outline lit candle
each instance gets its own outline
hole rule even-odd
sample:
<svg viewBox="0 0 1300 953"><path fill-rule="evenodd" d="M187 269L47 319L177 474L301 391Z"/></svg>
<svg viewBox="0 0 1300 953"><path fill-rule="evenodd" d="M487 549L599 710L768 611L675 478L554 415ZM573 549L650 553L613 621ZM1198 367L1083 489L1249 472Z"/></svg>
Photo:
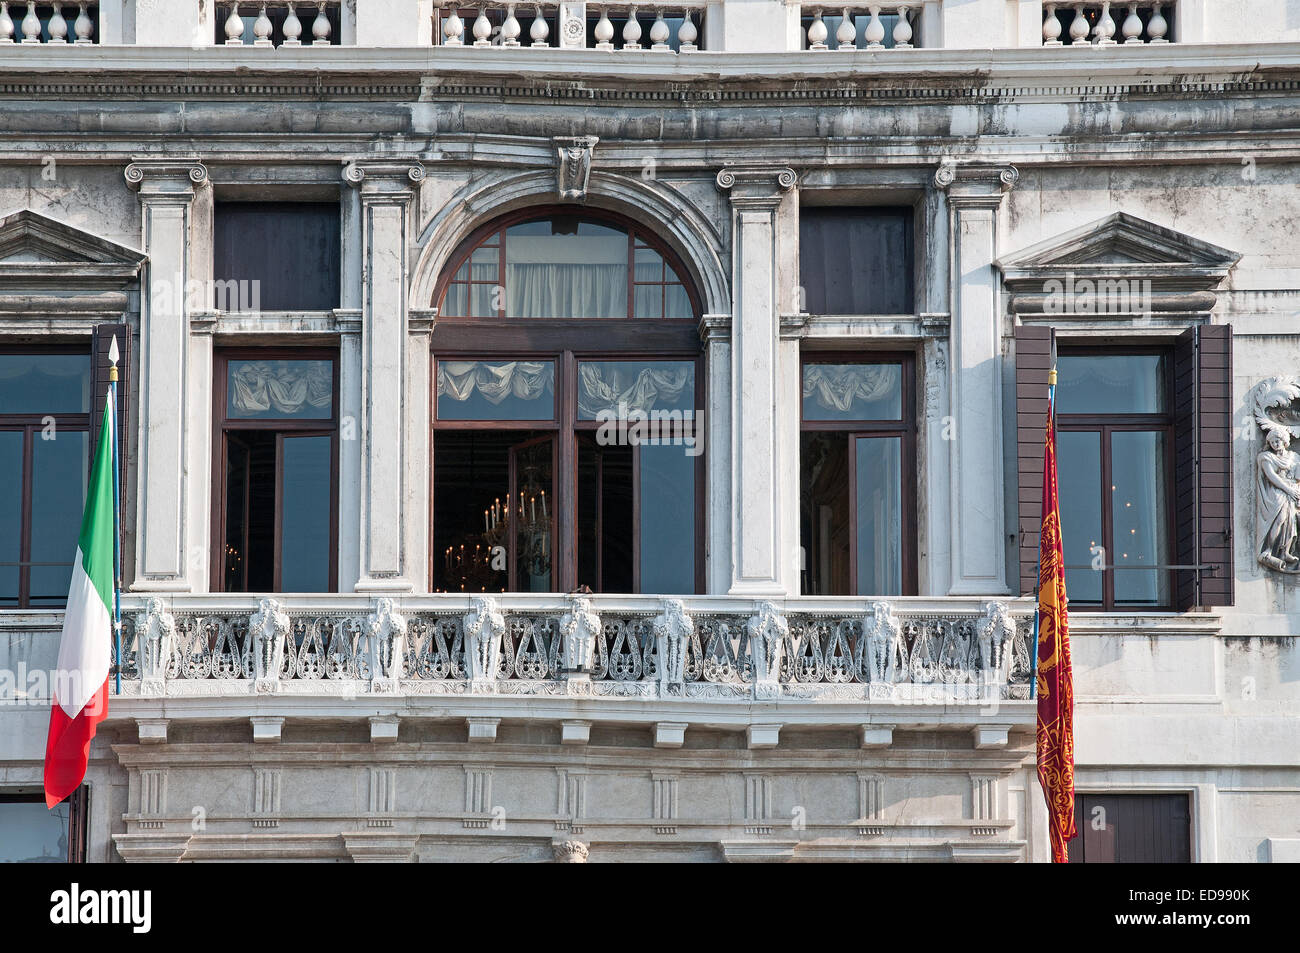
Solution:
<svg viewBox="0 0 1300 953"><path fill-rule="evenodd" d="M542 515L544 519L547 517L546 499L546 495L544 490L542 490L541 493Z"/></svg>
<svg viewBox="0 0 1300 953"><path fill-rule="evenodd" d="M490 531L489 519L489 515L488 510L484 510L485 528L485 532Z"/></svg>
<svg viewBox="0 0 1300 953"><path fill-rule="evenodd" d="M536 497L530 497L530 522L536 523L536 505L535 507Z"/></svg>

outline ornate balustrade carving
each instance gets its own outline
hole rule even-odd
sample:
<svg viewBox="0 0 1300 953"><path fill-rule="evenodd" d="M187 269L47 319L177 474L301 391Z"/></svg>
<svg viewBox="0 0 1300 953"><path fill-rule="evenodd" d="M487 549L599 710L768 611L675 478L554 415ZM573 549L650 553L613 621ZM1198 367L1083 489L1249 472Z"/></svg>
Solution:
<svg viewBox="0 0 1300 953"><path fill-rule="evenodd" d="M881 600L861 608L830 611L766 602L727 612L674 599L633 611L603 607L599 597L578 597L543 609L510 607L509 598L475 597L468 610L414 607L383 598L370 609L303 609L264 599L241 610L209 611L148 600L146 610L124 617L124 692L136 694L181 696L260 692L347 694L365 693L566 695L578 691L597 696L643 698L862 700L903 704L1028 699L1032 614L1027 606L996 602L945 609L915 609ZM576 688L571 673L587 674Z"/></svg>
<svg viewBox="0 0 1300 953"><path fill-rule="evenodd" d="M705 2L643 2L585 3L562 0L537 3L486 2L470 3L439 0L434 44L447 47L476 47L587 48L589 37L594 40L594 49L606 51L692 52L698 50ZM616 30L614 20L622 21L621 30Z"/></svg>

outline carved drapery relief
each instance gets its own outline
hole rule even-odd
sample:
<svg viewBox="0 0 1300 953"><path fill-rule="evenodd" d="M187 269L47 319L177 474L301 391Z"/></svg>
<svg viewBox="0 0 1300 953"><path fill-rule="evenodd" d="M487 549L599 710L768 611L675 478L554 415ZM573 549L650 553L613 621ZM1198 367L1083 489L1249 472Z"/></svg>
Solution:
<svg viewBox="0 0 1300 953"><path fill-rule="evenodd" d="M261 599L257 610L249 620L250 638L247 643L251 654L251 675L255 681L255 690L259 692L272 691L277 686L286 663L285 650L285 641L291 626L289 615L283 611L280 603L273 599Z"/></svg>
<svg viewBox="0 0 1300 953"><path fill-rule="evenodd" d="M1282 376L1268 379L1257 384L1248 395L1248 403L1264 438L1264 446L1256 457L1255 480L1256 551L1258 563L1268 569L1286 573L1300 573L1300 552L1296 543L1300 533L1300 456L1289 449L1293 437L1300 433L1300 414L1295 405L1300 398L1300 376Z"/></svg>
<svg viewBox="0 0 1300 953"><path fill-rule="evenodd" d="M380 598L378 602L377 611L368 616L362 632L362 645L357 657L364 667L359 673L362 678L368 677L376 688L387 686L396 687L396 681L404 677L406 673L406 653L407 621L396 609L394 601L390 598Z"/></svg>
<svg viewBox="0 0 1300 953"><path fill-rule="evenodd" d="M747 627L750 638L751 658L755 675L755 698L774 698L780 696L779 678L784 647L790 636L788 620L780 613L774 603L765 601L760 604L757 614L748 620Z"/></svg>
<svg viewBox="0 0 1300 953"><path fill-rule="evenodd" d="M654 618L653 629L656 641L659 690L661 695L666 695L673 689L680 691L683 684L687 651L695 632L695 625L681 600L664 600L662 614Z"/></svg>
<svg viewBox="0 0 1300 953"><path fill-rule="evenodd" d="M474 683L489 684L496 679L500 664L502 639L506 630L504 614L499 610L495 601L489 597L475 597L471 602L471 611L464 616L463 626L465 638L465 656L470 680Z"/></svg>
<svg viewBox="0 0 1300 953"><path fill-rule="evenodd" d="M142 694L164 694L166 678L176 677L179 661L176 656L176 641L177 627L174 617L166 610L162 599L155 597L148 600L145 612L137 614L135 623L138 642L140 676L142 680Z"/></svg>
<svg viewBox="0 0 1300 953"><path fill-rule="evenodd" d="M586 199L587 189L594 147L600 141L596 136L581 136L579 137L554 137L557 153L557 192L561 200L582 201Z"/></svg>
<svg viewBox="0 0 1300 953"><path fill-rule="evenodd" d="M573 599L571 609L560 619L560 627L563 639L565 668L571 672L589 673L592 669L596 640L602 636L601 618L593 611L591 600L582 595Z"/></svg>

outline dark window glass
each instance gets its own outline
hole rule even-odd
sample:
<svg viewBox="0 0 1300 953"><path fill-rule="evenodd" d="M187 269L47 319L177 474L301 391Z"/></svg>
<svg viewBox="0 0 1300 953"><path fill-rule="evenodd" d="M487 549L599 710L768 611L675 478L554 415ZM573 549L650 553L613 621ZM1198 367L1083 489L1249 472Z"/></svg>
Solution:
<svg viewBox="0 0 1300 953"><path fill-rule="evenodd" d="M90 408L91 366L89 354L56 354L12 353L0 355L0 415L38 414L43 415L88 413Z"/></svg>
<svg viewBox="0 0 1300 953"><path fill-rule="evenodd" d="M803 368L803 415L805 420L900 420L902 415L902 365L898 363L863 363L841 364L806 363Z"/></svg>
<svg viewBox="0 0 1300 953"><path fill-rule="evenodd" d="M551 361L439 361L437 373L437 410L439 420L518 420L523 421L555 419L555 363Z"/></svg>
<svg viewBox="0 0 1300 953"><path fill-rule="evenodd" d="M222 522L216 545L213 587L228 592L328 592L334 588L337 531L336 496L337 420L335 404L336 362L331 358L282 359L277 351L260 356L218 355L218 379L226 388L226 397L217 404L225 410L219 432L219 486L214 489Z"/></svg>
<svg viewBox="0 0 1300 953"><path fill-rule="evenodd" d="M683 279L661 249L635 227L570 215L555 215L520 221L486 233L473 247L459 251L439 307L441 315L453 317L544 319L693 319L696 313Z"/></svg>
<svg viewBox="0 0 1300 953"><path fill-rule="evenodd" d="M1097 432L1064 432L1058 436L1058 485L1064 558L1066 569L1066 588L1072 602L1101 602L1103 598L1102 574L1090 568L1094 561L1094 549L1103 546L1101 434Z"/></svg>
<svg viewBox="0 0 1300 953"><path fill-rule="evenodd" d="M582 361L578 367L578 417L583 420L608 419L613 415L624 417L634 414L677 412L680 419L695 406L694 361Z"/></svg>
<svg viewBox="0 0 1300 953"><path fill-rule="evenodd" d="M23 465L24 432L20 430L0 431L0 486L8 488L0 496L0 607L13 607L18 605L21 549Z"/></svg>
<svg viewBox="0 0 1300 953"><path fill-rule="evenodd" d="M330 419L333 415L333 362L328 360L308 361L286 360L230 360L227 365L227 416L231 418L284 419Z"/></svg>
<svg viewBox="0 0 1300 953"><path fill-rule="evenodd" d="M1074 356L1062 353L1058 358L1057 412L1061 414L1097 415L1102 414L1157 414L1165 412L1167 388L1166 369L1167 360L1164 355L1142 354L1086 355Z"/></svg>
<svg viewBox="0 0 1300 953"><path fill-rule="evenodd" d="M280 589L285 592L321 592L330 589L330 520L324 517L330 510L330 474L332 458L332 436L285 436L282 440L281 573Z"/></svg>
<svg viewBox="0 0 1300 953"><path fill-rule="evenodd" d="M49 810L38 795L28 800L6 798L0 799L0 863L66 863L69 858L69 828L72 803L67 799Z"/></svg>
<svg viewBox="0 0 1300 953"><path fill-rule="evenodd" d="M340 307L340 211L337 203L218 203L214 213L214 269L213 306L219 311L324 311Z"/></svg>
<svg viewBox="0 0 1300 953"><path fill-rule="evenodd" d="M1172 602L1172 571L1167 568L1172 562L1170 477L1172 420L1168 412L1168 355L1161 353L1060 353L1057 360L1058 483L1068 591L1072 605L1104 608L1164 608Z"/></svg>
<svg viewBox="0 0 1300 953"><path fill-rule="evenodd" d="M684 530L693 525L695 506L695 459L688 455L683 447L644 445L637 447L640 460L640 591L673 594L692 593L695 587L694 534Z"/></svg>
<svg viewBox="0 0 1300 953"><path fill-rule="evenodd" d="M902 593L902 498L901 437L860 437L855 439L856 528L857 536L857 592L864 594L895 595Z"/></svg>
<svg viewBox="0 0 1300 953"><path fill-rule="evenodd" d="M802 310L812 314L837 314L860 315L913 313L913 211L909 208L844 208L805 206L800 209L800 281L804 294Z"/></svg>
<svg viewBox="0 0 1300 953"><path fill-rule="evenodd" d="M31 575L30 604L34 606L62 606L67 599L73 560L77 550L80 525L87 485L89 464L87 453L88 435L85 431L57 431L49 441L38 435L33 441L32 487Z"/></svg>

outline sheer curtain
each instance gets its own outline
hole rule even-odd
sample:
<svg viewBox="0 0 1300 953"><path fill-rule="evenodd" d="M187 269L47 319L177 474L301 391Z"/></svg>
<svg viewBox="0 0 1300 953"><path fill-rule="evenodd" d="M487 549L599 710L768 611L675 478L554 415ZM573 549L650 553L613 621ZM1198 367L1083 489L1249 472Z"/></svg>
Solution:
<svg viewBox="0 0 1300 953"><path fill-rule="evenodd" d="M499 363L482 361L445 361L438 364L438 395L458 401L468 400L476 391L491 404L498 405L511 396L526 400L532 400L554 389L554 365L550 362L534 362L520 361Z"/></svg>
<svg viewBox="0 0 1300 953"><path fill-rule="evenodd" d="M629 411L645 412L656 406L677 406L684 394L689 397L694 385L693 365L686 362L631 363L609 362L583 362L579 364L579 381L578 400L580 416L591 420L603 410L619 411L621 404Z"/></svg>
<svg viewBox="0 0 1300 953"><path fill-rule="evenodd" d="M231 361L229 370L230 404L235 416L256 417L272 410L285 415L299 415L309 408L328 413L332 400L332 364L328 361Z"/></svg>
<svg viewBox="0 0 1300 953"><path fill-rule="evenodd" d="M803 370L803 397L813 397L817 404L828 411L849 412L855 401L875 401L889 396L900 389L901 366L896 364L854 364L850 365L806 364Z"/></svg>
<svg viewBox="0 0 1300 953"><path fill-rule="evenodd" d="M604 236L553 236L508 235L505 279L507 316L523 318L594 318L627 317L628 271L626 238L616 241Z"/></svg>

